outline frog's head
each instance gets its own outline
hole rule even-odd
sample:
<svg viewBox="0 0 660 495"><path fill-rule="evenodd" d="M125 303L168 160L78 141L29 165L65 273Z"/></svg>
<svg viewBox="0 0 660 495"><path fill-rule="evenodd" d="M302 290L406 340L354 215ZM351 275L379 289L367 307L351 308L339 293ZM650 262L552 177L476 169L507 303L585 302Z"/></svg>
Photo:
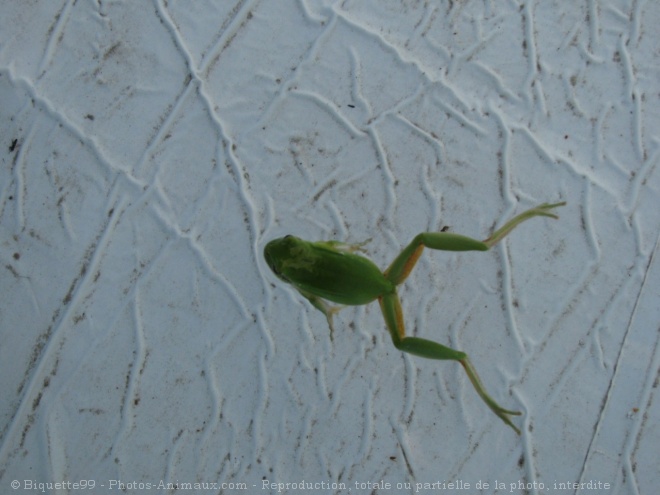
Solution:
<svg viewBox="0 0 660 495"><path fill-rule="evenodd" d="M303 242L298 238L292 235L288 235L284 237L275 239L267 243L264 249L264 257L269 267L277 277L287 282L289 281L283 274L284 268L291 259L293 255L297 250L296 248Z"/></svg>

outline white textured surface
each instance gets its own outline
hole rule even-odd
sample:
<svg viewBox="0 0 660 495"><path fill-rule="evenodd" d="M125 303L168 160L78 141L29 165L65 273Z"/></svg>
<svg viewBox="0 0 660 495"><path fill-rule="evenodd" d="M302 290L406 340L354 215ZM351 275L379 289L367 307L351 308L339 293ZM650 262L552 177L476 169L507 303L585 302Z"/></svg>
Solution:
<svg viewBox="0 0 660 495"><path fill-rule="evenodd" d="M658 391L660 306L660 67L658 2L304 1L70 1L14 2L0 1L0 294L0 492L9 494L11 483L95 481L94 493L106 493L120 479L127 493L192 493L158 487L158 483L219 483L197 493L268 493L261 481L345 483L352 493L374 493L361 483L384 481L392 485L375 493L412 493L415 484L460 480L471 490L429 489L419 493L655 493L660 483L657 462L660 439ZM323 316L271 275L260 254L265 241L290 232L308 239L371 240L370 257L384 268L417 232L449 226L455 232L481 238L514 214L539 202L567 200L559 221L534 218L491 252L455 254L427 251L401 291L408 331L467 351L492 394L505 407L524 410L520 439L478 400L459 366L404 356L392 347L376 304L341 311L333 344ZM555 482L610 482L609 490L556 489ZM232 489L222 483L246 483L247 490ZM153 483L151 490L135 488L129 483ZM68 486L49 493L79 493Z"/></svg>

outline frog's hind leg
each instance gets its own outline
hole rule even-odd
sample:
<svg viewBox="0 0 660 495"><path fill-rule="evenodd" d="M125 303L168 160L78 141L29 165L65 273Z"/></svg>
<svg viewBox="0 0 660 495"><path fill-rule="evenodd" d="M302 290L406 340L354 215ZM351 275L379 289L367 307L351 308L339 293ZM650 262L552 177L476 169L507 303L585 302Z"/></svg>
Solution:
<svg viewBox="0 0 660 495"><path fill-rule="evenodd" d="M524 221L537 216L543 216L553 218L559 218L549 210L565 205L565 201L553 204L544 203L528 210L516 216L507 222L486 239L482 241L462 235L448 232L427 232L418 234L412 241L397 257L385 272L385 277L396 285L403 282L408 276L414 267L424 248L447 251L486 251L501 240L516 227Z"/></svg>
<svg viewBox="0 0 660 495"><path fill-rule="evenodd" d="M498 405L486 391L471 362L466 354L430 340L414 337L406 337L402 311L397 293L391 293L380 297L379 302L381 309L393 342L396 348L404 352L431 359L444 360L456 360L462 365L479 396L497 416L520 435L520 430L513 424L508 416L522 414L519 412L505 409Z"/></svg>

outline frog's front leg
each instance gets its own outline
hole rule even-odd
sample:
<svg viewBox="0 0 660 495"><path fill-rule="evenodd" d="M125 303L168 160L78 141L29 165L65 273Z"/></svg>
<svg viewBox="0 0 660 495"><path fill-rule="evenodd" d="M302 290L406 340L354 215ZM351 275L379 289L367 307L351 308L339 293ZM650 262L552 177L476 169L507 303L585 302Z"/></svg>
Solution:
<svg viewBox="0 0 660 495"><path fill-rule="evenodd" d="M333 315L345 307L343 306L333 306L329 304L323 299L308 292L298 289L299 292L317 309L323 313L326 317L330 330L330 336L331 342L333 339L334 328L333 321Z"/></svg>
<svg viewBox="0 0 660 495"><path fill-rule="evenodd" d="M336 251L344 253L350 253L361 252L365 253L368 251L362 247L373 240L370 238L365 241L353 244L350 244L339 241L334 240L328 241L322 241L315 244L320 245L324 245Z"/></svg>
<svg viewBox="0 0 660 495"><path fill-rule="evenodd" d="M391 293L379 297L379 303L393 342L396 348L404 352L427 358L441 360L454 360L459 362L463 367L478 394L493 412L520 435L520 430L511 422L509 415L521 415L521 412L504 409L495 402L486 391L467 355L463 352L452 349L436 342L421 338L406 336L402 310L397 293Z"/></svg>

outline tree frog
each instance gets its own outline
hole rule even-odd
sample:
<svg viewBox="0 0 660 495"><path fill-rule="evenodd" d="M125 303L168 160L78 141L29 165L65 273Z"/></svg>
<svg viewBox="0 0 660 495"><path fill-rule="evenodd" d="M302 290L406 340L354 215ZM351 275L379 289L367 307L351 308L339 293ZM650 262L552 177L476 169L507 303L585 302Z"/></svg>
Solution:
<svg viewBox="0 0 660 495"><path fill-rule="evenodd" d="M483 241L446 231L419 233L383 273L370 259L355 253L366 243L354 245L345 244L337 241L311 242L289 235L268 242L264 250L264 256L268 265L277 277L296 288L313 306L324 314L330 328L331 340L334 332L333 315L344 306L331 306L327 301L343 305L362 305L378 300L387 327L395 347L404 352L431 359L457 361L462 365L478 395L497 416L520 435L520 430L512 423L510 416L521 415L519 411L504 409L488 394L467 354L427 339L406 335L401 305L396 289L409 275L425 247L436 250L453 251L486 251L501 240L523 221L538 216L558 218L551 210L567 203L562 202L552 204L544 203L517 215Z"/></svg>

